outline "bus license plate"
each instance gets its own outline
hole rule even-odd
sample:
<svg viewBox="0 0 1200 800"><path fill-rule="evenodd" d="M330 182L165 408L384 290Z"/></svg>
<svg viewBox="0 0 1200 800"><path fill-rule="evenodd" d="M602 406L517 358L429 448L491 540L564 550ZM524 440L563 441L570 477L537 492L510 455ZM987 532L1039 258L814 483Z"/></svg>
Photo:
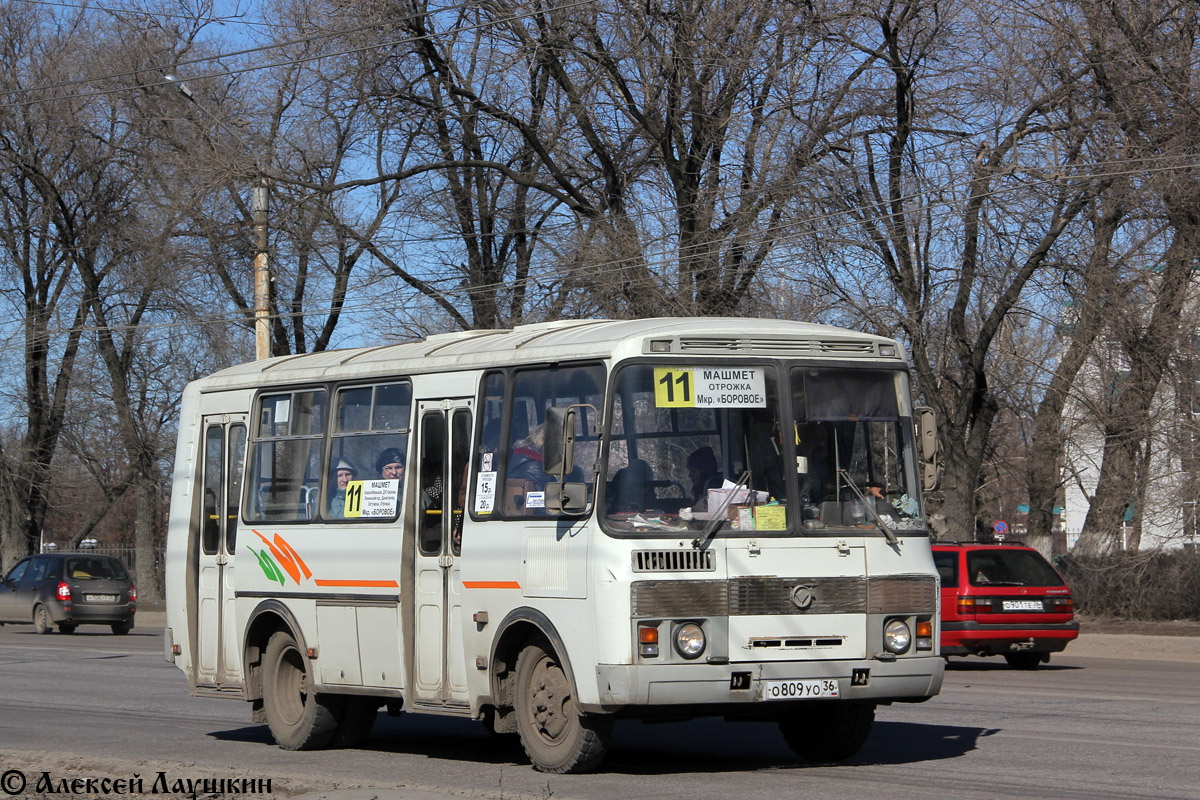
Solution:
<svg viewBox="0 0 1200 800"><path fill-rule="evenodd" d="M822 679L818 680L776 680L764 682L763 700L801 699L810 698L834 698L839 697L838 681L834 679Z"/></svg>

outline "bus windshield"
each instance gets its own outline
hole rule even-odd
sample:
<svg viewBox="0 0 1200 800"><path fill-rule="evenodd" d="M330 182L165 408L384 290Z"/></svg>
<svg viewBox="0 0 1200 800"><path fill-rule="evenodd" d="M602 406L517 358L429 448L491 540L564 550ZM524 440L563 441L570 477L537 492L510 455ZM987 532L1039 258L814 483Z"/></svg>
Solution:
<svg viewBox="0 0 1200 800"><path fill-rule="evenodd" d="M607 527L614 532L694 532L720 520L722 531L813 532L827 528L877 528L880 521L891 530L925 530L918 498L911 417L901 415L902 373L881 370L792 367L788 373L786 390L781 392L779 374L773 365L748 363L733 365L630 365L616 373L602 507Z"/></svg>

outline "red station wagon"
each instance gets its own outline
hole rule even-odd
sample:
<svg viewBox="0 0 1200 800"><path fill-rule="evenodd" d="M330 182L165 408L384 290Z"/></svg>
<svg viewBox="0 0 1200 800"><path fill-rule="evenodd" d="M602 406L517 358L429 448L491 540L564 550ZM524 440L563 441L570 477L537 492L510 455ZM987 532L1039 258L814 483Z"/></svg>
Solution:
<svg viewBox="0 0 1200 800"><path fill-rule="evenodd" d="M1020 669L1032 669L1049 660L1051 653L1062 651L1078 635L1079 625L1074 619L1071 591L1061 576L1037 550L1026 546L969 543L949 544L934 543L932 549L941 582L941 652L943 656L1003 655L1009 666Z"/></svg>

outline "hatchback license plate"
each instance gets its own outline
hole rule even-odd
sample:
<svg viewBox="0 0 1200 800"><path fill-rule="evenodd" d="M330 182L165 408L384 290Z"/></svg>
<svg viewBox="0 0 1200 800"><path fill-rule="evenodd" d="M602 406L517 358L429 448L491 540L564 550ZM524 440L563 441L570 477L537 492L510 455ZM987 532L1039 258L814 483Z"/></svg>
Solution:
<svg viewBox="0 0 1200 800"><path fill-rule="evenodd" d="M1041 611L1043 607L1042 601L1033 600L1006 600L1002 602L1004 611Z"/></svg>
<svg viewBox="0 0 1200 800"><path fill-rule="evenodd" d="M776 680L764 682L763 700L773 700L839 697L839 689L837 679L822 679L818 680Z"/></svg>
<svg viewBox="0 0 1200 800"><path fill-rule="evenodd" d="M112 594L85 594L84 598L86 602L109 603L113 603L117 601L117 596Z"/></svg>

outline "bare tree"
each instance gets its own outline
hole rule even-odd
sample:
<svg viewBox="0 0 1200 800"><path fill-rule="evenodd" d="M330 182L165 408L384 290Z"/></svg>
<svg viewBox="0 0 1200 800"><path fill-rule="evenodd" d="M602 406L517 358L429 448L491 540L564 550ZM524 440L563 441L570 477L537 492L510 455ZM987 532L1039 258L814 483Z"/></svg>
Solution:
<svg viewBox="0 0 1200 800"><path fill-rule="evenodd" d="M1060 240L1106 184L1084 169L1091 128L1084 67L1064 63L1049 71L1032 55L1040 49L1050 61L1056 44L1052 25L1025 25L1018 36L973 13L973 7L913 2L892 4L876 19L891 80L892 107L864 129L855 147L841 154L847 170L834 178L840 191L827 211L838 226L822 243L828 291L835 292L849 312L841 321L853 323L858 314L875 330L896 333L907 341L921 399L938 411L945 467L943 511L952 537L971 536L985 520L978 519L978 488L1001 398L993 384L998 339L1038 289L1039 277L1053 268ZM981 106L990 109L985 119L966 118ZM840 226L846 217L856 222L857 232ZM949 58L956 51L968 60Z"/></svg>
<svg viewBox="0 0 1200 800"><path fill-rule="evenodd" d="M1135 512L1124 545L1135 551L1139 546L1151 454L1152 404L1179 341L1180 321L1200 245L1200 195L1194 163L1194 140L1200 117L1196 104L1198 9L1193 3L1164 0L1156 2L1080 2L1078 8L1087 21L1085 38L1078 43L1131 157L1144 167L1145 188L1156 196L1169 232L1158 266L1142 275L1139 288L1146 302L1112 331L1128 357L1128 374L1124 376L1111 413L1104 421L1104 451L1099 480L1080 541L1085 550L1106 550L1118 543L1129 510Z"/></svg>
<svg viewBox="0 0 1200 800"><path fill-rule="evenodd" d="M76 45L88 36L83 15L75 15L56 27L39 10L9 4L0 7L0 23L7 32L0 43L0 76L8 101L0 111L0 265L3 269L5 294L22 321L23 378L17 403L23 415L20 428L8 439L1 460L5 508L1 549L6 562L38 549L50 499L47 492L50 467L58 446L88 306L76 282L78 252L99 250L105 237L102 219L120 192L97 164L95 147L86 125L88 104L85 99L50 87L79 78Z"/></svg>
<svg viewBox="0 0 1200 800"><path fill-rule="evenodd" d="M1064 271L1064 283L1069 275L1075 279L1069 312L1062 321L1066 344L1058 356L1033 419L1033 432L1027 474L1029 497L1028 531L1031 537L1051 539L1054 554L1066 553L1065 531L1054 536L1054 509L1061 501L1061 489L1065 480L1062 456L1065 443L1064 410L1076 388L1081 369L1094 352L1094 345L1111 318L1111 310L1120 293L1120 254L1113 252L1114 240L1128 211L1128 197L1114 186L1088 209L1087 216L1091 237L1089 258L1077 269Z"/></svg>

